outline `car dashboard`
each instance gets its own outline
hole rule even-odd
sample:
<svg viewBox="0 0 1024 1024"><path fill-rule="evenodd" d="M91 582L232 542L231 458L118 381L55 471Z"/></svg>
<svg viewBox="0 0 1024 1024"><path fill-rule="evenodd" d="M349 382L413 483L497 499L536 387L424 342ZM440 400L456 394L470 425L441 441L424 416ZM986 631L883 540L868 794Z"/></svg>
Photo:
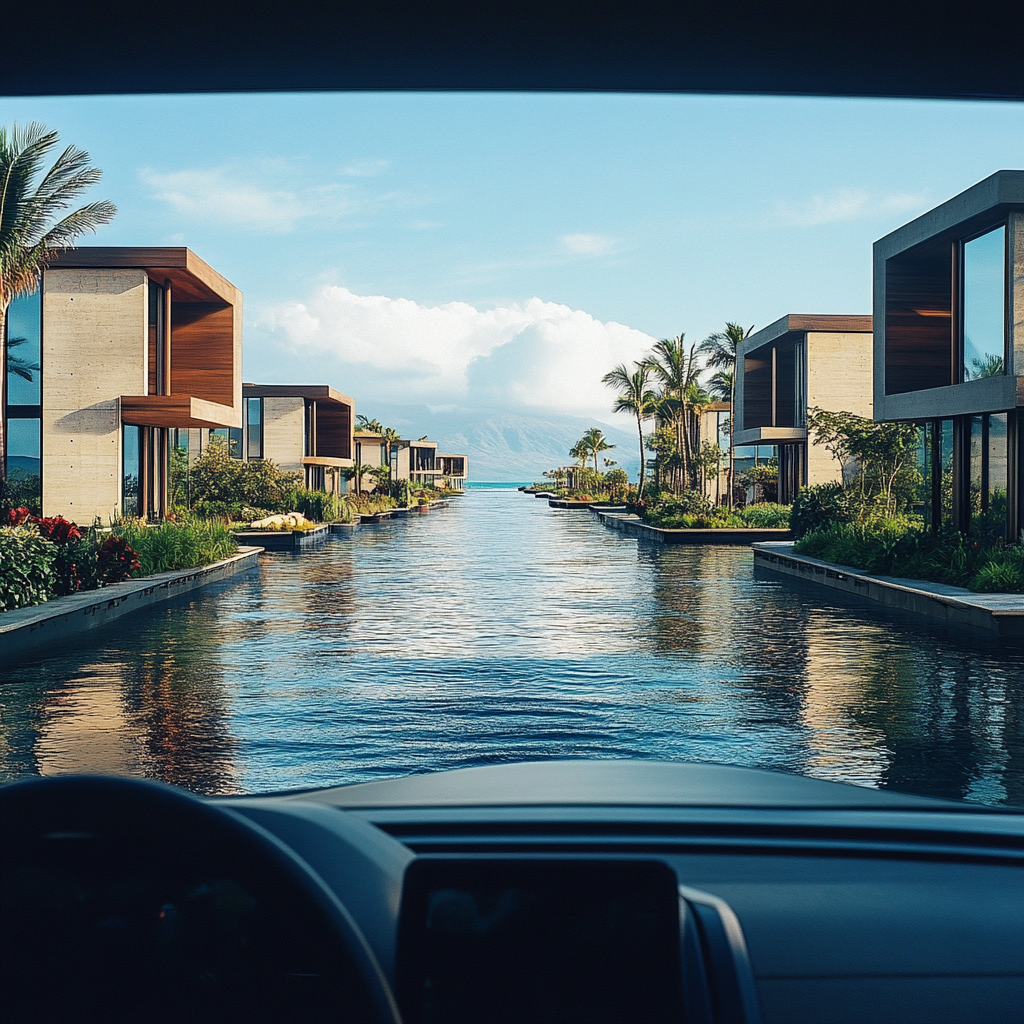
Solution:
<svg viewBox="0 0 1024 1024"><path fill-rule="evenodd" d="M3 941L20 956L4 960L3 1005L28 1019L67 1018L67 993L96 982L122 996L102 1004L102 1019L134 1019L154 988L165 993L149 1018L211 1019L466 1021L674 1021L690 1023L1024 1021L1024 814L901 795L776 773L714 765L613 761L550 762L490 766L300 792L207 800L178 796L213 816L208 823L165 825L178 806L151 816L141 795L138 812L109 813L111 845L99 859L79 853L73 835L100 836L104 826L84 823L80 793L55 817L19 824L19 850L4 827ZM87 976L48 982L51 1003L29 982L41 959L76 958ZM191 854L175 850L176 838L230 822L229 837L205 838ZM72 937L49 938L74 907L85 914ZM119 960L114 976L95 966L99 941ZM76 871L103 875L70 883L68 857ZM212 851L219 863L189 865ZM253 836L263 845L258 856L246 845Z"/></svg>

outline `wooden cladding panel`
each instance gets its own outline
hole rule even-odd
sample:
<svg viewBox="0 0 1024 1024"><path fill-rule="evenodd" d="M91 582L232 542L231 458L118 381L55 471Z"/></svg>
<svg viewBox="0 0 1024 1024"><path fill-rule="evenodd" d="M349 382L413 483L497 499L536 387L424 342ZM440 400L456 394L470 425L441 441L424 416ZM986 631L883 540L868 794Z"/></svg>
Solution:
<svg viewBox="0 0 1024 1024"><path fill-rule="evenodd" d="M744 357L743 363L744 387L743 417L742 430L748 430L772 425L772 371L771 346Z"/></svg>
<svg viewBox="0 0 1024 1024"><path fill-rule="evenodd" d="M191 395L227 406L234 406L235 357L234 352L234 310L231 306L218 303L195 303L172 301L171 378L174 393Z"/></svg>
<svg viewBox="0 0 1024 1024"><path fill-rule="evenodd" d="M947 386L953 383L953 272L951 243L944 242L888 259L885 265L885 394L895 394Z"/></svg>
<svg viewBox="0 0 1024 1024"><path fill-rule="evenodd" d="M353 447L352 436L353 420L351 407L345 403L317 400L316 405L316 457L351 459Z"/></svg>

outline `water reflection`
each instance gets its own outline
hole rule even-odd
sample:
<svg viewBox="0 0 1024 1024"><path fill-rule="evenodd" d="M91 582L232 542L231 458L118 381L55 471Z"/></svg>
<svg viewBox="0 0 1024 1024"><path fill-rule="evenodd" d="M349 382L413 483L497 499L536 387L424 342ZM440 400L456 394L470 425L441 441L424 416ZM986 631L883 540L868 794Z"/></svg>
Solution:
<svg viewBox="0 0 1024 1024"><path fill-rule="evenodd" d="M794 581L754 573L750 550L739 548L660 548L606 530L587 514L559 512L515 492L471 492L448 510L341 534L313 554L264 556L259 572L171 607L136 616L67 652L10 670L0 691L0 773L4 778L75 770L116 771L164 779L201 792L261 790L334 783L447 767L555 756L690 758L787 769L829 779L990 802L1024 803L1021 651L952 633Z"/></svg>

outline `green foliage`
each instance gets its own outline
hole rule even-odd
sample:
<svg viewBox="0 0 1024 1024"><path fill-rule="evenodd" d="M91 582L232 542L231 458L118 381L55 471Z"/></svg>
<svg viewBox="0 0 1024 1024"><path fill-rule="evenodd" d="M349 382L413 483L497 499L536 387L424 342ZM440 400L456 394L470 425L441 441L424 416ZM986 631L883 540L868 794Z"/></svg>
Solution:
<svg viewBox="0 0 1024 1024"><path fill-rule="evenodd" d="M193 509L201 514L213 516L215 508L226 510L218 514L230 516L232 511L246 506L268 510L273 513L287 511L288 500L300 482L299 475L282 470L271 460L245 462L231 457L226 440L215 436L205 446L201 455L195 460L190 472L190 489Z"/></svg>
<svg viewBox="0 0 1024 1024"><path fill-rule="evenodd" d="M334 494L302 488L296 488L288 496L288 510L302 513L306 518L314 522L332 522L344 519L343 499Z"/></svg>
<svg viewBox="0 0 1024 1024"><path fill-rule="evenodd" d="M183 521L165 522L157 526L148 526L139 520L123 519L116 522L112 531L114 535L126 541L137 554L139 563L138 575L144 576L175 569L185 569L208 564L230 557L237 549L237 542L228 527L221 521L192 518Z"/></svg>
<svg viewBox="0 0 1024 1024"><path fill-rule="evenodd" d="M978 591L1024 593L1024 546L1007 546L1000 540L984 542L967 538L955 531L935 535L921 528L921 522L913 517L901 516L862 522L834 523L826 528L805 536L794 545L797 552L870 572L955 585Z"/></svg>
<svg viewBox="0 0 1024 1024"><path fill-rule="evenodd" d="M56 562L58 551L57 545L41 537L36 526L28 524L16 527L0 527L0 611L35 605L44 602L52 595L56 582Z"/></svg>
<svg viewBox="0 0 1024 1024"><path fill-rule="evenodd" d="M769 502L748 505L739 515L748 527L758 529L788 529L790 524L790 506Z"/></svg>
<svg viewBox="0 0 1024 1024"><path fill-rule="evenodd" d="M849 481L865 502L876 497L882 499L886 516L906 511L916 495L921 477L914 464L919 442L919 431L916 425L904 422L880 423L844 411L832 412L815 407L808 410L807 421L808 433L814 444L824 446L841 464L844 481Z"/></svg>
<svg viewBox="0 0 1024 1024"><path fill-rule="evenodd" d="M837 523L849 523L855 516L855 510L848 491L839 483L830 483L801 488L792 504L790 514L790 527L798 539L817 531L823 530Z"/></svg>
<svg viewBox="0 0 1024 1024"><path fill-rule="evenodd" d="M5 478L0 478L0 518L5 517L7 510L26 506L33 515L42 516L41 487L41 477L37 474L24 474L17 471Z"/></svg>
<svg viewBox="0 0 1024 1024"><path fill-rule="evenodd" d="M737 474L736 483L745 490L749 487L753 489L753 503L776 502L778 495L778 459L774 457L767 462L756 465L743 472Z"/></svg>

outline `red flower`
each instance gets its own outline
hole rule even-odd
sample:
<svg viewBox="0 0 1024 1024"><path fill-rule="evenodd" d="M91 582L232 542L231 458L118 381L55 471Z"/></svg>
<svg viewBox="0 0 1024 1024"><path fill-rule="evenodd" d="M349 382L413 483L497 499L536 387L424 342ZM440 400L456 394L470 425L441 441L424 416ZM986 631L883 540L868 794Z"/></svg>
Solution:
<svg viewBox="0 0 1024 1024"><path fill-rule="evenodd" d="M65 544L71 541L81 540L81 534L77 524L71 522L60 516L41 518L33 516L31 520L39 525L40 535L58 544Z"/></svg>
<svg viewBox="0 0 1024 1024"><path fill-rule="evenodd" d="M20 507L15 509L10 509L7 514L6 525L10 527L16 527L20 525L27 519L31 517L30 509L24 507Z"/></svg>
<svg viewBox="0 0 1024 1024"><path fill-rule="evenodd" d="M126 540L111 535L107 537L99 552L98 559L100 575L105 584L117 583L128 579L140 566L137 554L128 544Z"/></svg>

